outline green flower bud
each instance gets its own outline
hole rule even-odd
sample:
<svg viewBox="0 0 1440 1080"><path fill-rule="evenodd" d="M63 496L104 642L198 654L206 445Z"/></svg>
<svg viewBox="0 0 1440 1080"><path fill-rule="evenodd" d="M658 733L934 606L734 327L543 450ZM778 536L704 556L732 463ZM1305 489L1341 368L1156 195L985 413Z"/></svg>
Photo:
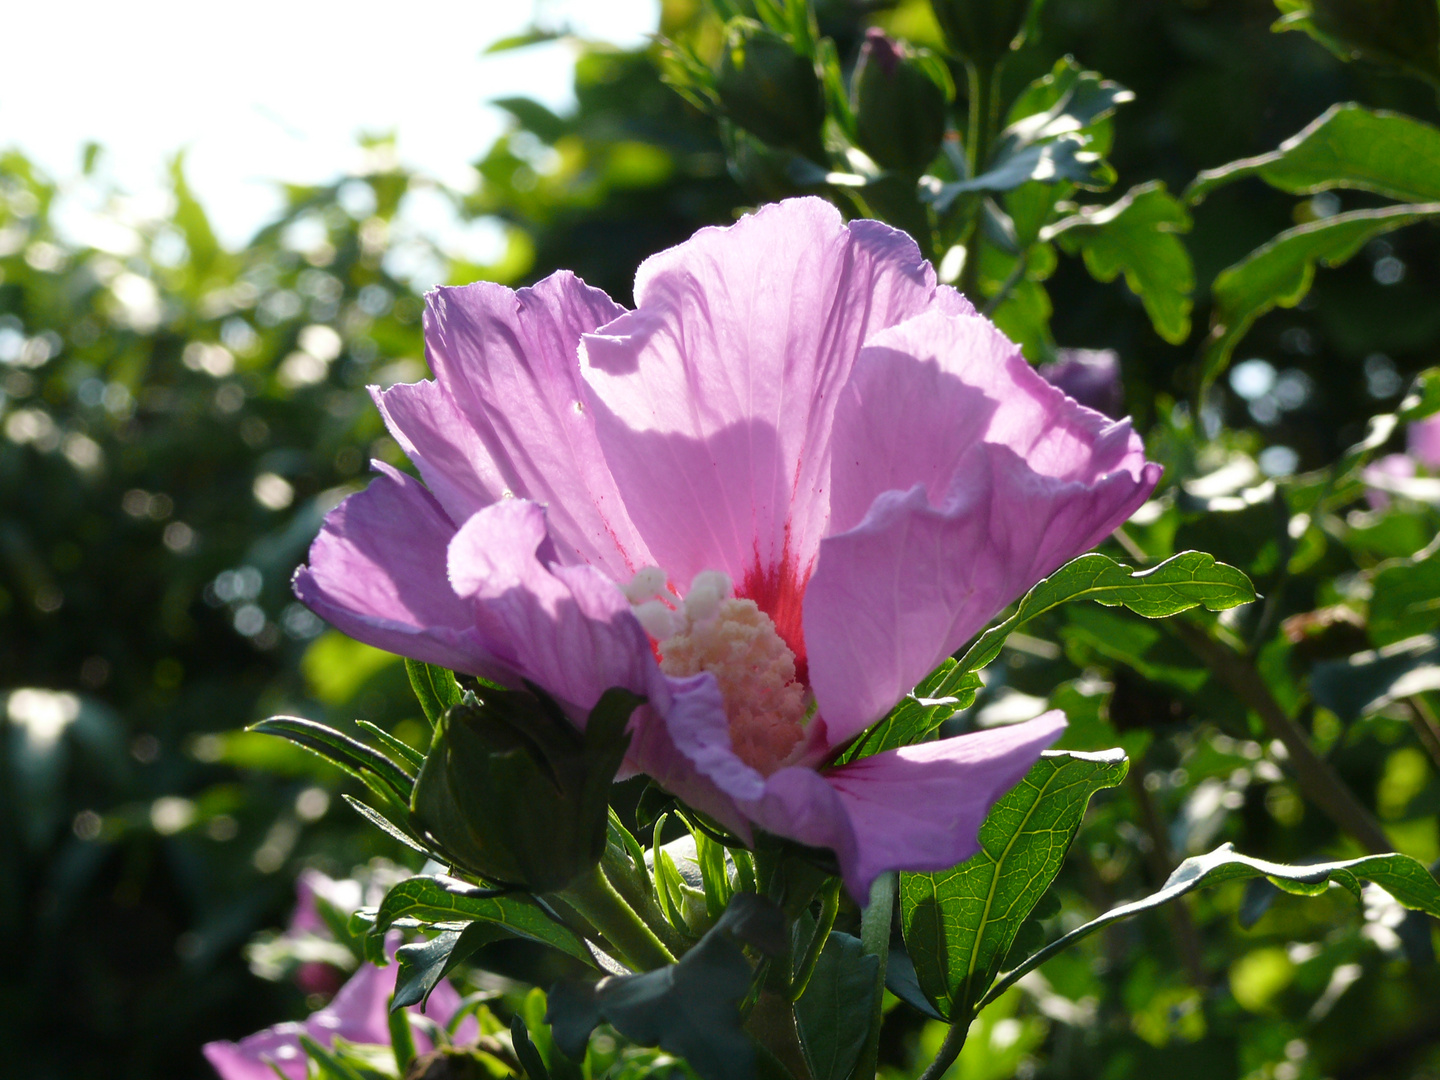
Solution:
<svg viewBox="0 0 1440 1080"><path fill-rule="evenodd" d="M793 149L817 161L825 158L821 132L826 113L823 88L812 59L797 53L790 39L750 19L736 16L728 25L715 87L725 113L735 123L771 145Z"/></svg>
<svg viewBox="0 0 1440 1080"><path fill-rule="evenodd" d="M856 119L856 142L879 166L907 174L921 174L937 153L946 130L946 106L953 91L942 63L926 50L911 51L906 45L891 40L879 28L871 28L861 49L852 84L852 105Z"/></svg>
<svg viewBox="0 0 1440 1080"><path fill-rule="evenodd" d="M412 823L430 837L454 864L497 884L520 886L536 893L560 890L599 861L606 844L609 789L630 742L624 727L641 699L622 689L607 690L592 712L582 734L553 700L541 693L487 689L483 701L468 693L465 701L448 709L437 727L434 741L416 781L411 804Z"/></svg>
<svg viewBox="0 0 1440 1080"><path fill-rule="evenodd" d="M1021 44L1033 0L931 0L934 12L950 47L967 61L978 66L993 66Z"/></svg>

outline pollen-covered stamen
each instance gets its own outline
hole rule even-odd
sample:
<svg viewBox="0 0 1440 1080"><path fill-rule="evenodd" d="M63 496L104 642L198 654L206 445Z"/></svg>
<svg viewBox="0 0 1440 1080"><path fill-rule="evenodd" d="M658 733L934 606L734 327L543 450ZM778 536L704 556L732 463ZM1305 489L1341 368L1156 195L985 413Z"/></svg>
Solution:
<svg viewBox="0 0 1440 1080"><path fill-rule="evenodd" d="M734 751L743 761L767 775L783 765L803 738L808 705L807 689L796 678L795 656L776 631L773 621L751 600L733 598L730 578L717 570L698 573L682 603L675 609L656 597L659 590L636 600L649 587L632 582L636 615L658 644L662 670L678 678L708 670L715 676L725 704Z"/></svg>

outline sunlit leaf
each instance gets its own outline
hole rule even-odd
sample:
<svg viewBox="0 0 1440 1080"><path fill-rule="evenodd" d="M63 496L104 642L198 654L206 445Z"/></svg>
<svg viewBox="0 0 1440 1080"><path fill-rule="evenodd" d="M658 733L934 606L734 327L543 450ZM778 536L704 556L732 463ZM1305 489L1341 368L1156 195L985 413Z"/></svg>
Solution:
<svg viewBox="0 0 1440 1080"><path fill-rule="evenodd" d="M995 984L980 1002L981 1007L999 996L1025 974L1059 952L1112 923L1155 908L1197 888L1262 877L1286 892L1306 896L1320 895L1332 884L1342 886L1360 900L1362 882L1371 882L1383 888L1403 906L1440 918L1440 885L1422 863L1409 856L1391 853L1344 861L1303 865L1280 864L1242 855L1227 843L1206 855L1189 858L1176 869L1159 891L1144 898L1118 907L1068 933L1024 961Z"/></svg>
<svg viewBox="0 0 1440 1080"><path fill-rule="evenodd" d="M1272 186L1294 194L1312 194L1337 187L1370 191L1406 202L1440 201L1440 129L1402 114L1367 109L1355 103L1336 104L1272 152L1201 171L1183 194L1186 200L1196 204L1218 187L1249 176L1256 176Z"/></svg>
<svg viewBox="0 0 1440 1080"><path fill-rule="evenodd" d="M1181 344L1189 335L1194 272L1189 255L1178 234L1188 231L1192 221L1181 203L1166 191L1163 183L1153 182L1132 189L1117 202L1105 207L1088 207L1042 231L1042 238L1055 238L1071 255L1079 250L1092 277L1108 283L1123 271L1127 285L1141 300L1158 334L1172 344Z"/></svg>
<svg viewBox="0 0 1440 1080"><path fill-rule="evenodd" d="M1064 752L1047 753L1012 791L995 804L978 833L982 851L952 870L928 874L900 874L901 925L920 985L930 1000L949 1020L967 1021L1000 969L1018 932L1059 871L1091 797L1098 791L1121 783L1129 764L1122 750L1091 754Z"/></svg>
<svg viewBox="0 0 1440 1080"><path fill-rule="evenodd" d="M1440 202L1342 213L1288 230L1218 274L1212 286L1213 301L1211 329L1202 354L1202 380L1207 385L1227 368L1233 349L1257 318L1277 306L1294 307L1310 290L1316 264L1333 267L1344 263L1372 239L1406 225L1440 216Z"/></svg>

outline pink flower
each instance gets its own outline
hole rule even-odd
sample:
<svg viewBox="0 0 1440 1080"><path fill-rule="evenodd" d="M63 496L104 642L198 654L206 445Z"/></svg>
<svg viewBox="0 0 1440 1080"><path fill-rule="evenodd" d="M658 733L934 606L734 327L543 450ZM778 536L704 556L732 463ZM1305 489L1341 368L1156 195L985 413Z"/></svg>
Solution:
<svg viewBox="0 0 1440 1080"><path fill-rule="evenodd" d="M367 963L362 965L326 1007L312 1014L306 1021L277 1024L237 1042L221 1041L206 1043L202 1052L222 1080L276 1080L272 1064L292 1080L305 1080L306 1056L298 1037L304 1032L324 1046L332 1046L337 1036L356 1043L389 1045L391 1040L387 1018L389 1000L394 989L398 967L394 962L383 968ZM448 982L441 981L433 991L422 1013L443 1026L453 1017L460 1004L460 996ZM457 1034L457 1042L472 1041L479 1033L474 1018L466 1018ZM423 1054L433 1048L428 1038L418 1029L415 1034L416 1049Z"/></svg>
<svg viewBox="0 0 1440 1080"><path fill-rule="evenodd" d="M856 898L886 869L947 869L977 851L976 831L990 805L1021 778L1065 723L1057 712L1023 724L881 753L838 768L832 758L1037 580L1099 542L1143 502L1160 475L1129 426L1080 407L1031 371L1017 348L936 276L909 237L875 221L844 222L827 202L803 198L765 207L728 228L709 228L641 265L631 313L563 271L519 292L484 283L430 294L425 337L435 380L373 392L381 412L428 486L390 469L331 513L294 585L301 599L348 634L392 651L513 684L523 676L557 696L579 723L605 687L622 684L649 697L636 716L630 764L748 840L754 827L833 851Z"/></svg>
<svg viewBox="0 0 1440 1080"><path fill-rule="evenodd" d="M1403 490L1414 486L1409 484L1422 470L1429 475L1440 475L1440 413L1409 424L1406 430L1407 452L1385 455L1362 470L1362 477L1367 484L1366 499L1372 509L1383 510L1390 505L1392 491L1397 487Z"/></svg>

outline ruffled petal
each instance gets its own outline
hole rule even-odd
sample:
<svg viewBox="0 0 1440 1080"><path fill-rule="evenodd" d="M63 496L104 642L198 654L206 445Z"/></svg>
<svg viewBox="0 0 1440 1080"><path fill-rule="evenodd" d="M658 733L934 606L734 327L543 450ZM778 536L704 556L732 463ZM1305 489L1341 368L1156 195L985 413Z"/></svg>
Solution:
<svg viewBox="0 0 1440 1080"><path fill-rule="evenodd" d="M577 351L581 335L617 318L624 309L568 272L557 272L531 288L515 291L489 282L436 290L427 296L426 349L437 383L393 387L377 396L388 425L457 521L507 494L549 504L551 530L561 562L591 562L619 580L652 561L628 518L595 437L594 422L582 403Z"/></svg>
<svg viewBox="0 0 1440 1080"><path fill-rule="evenodd" d="M826 538L805 598L804 621L809 680L835 743L858 734L1035 582L1101 540L1145 501L1161 470L1144 460L1143 447L1126 422L1114 422L1078 405L1034 374L1014 347L987 320L929 313L880 334L866 347L837 408L832 472L833 534Z"/></svg>
<svg viewBox="0 0 1440 1080"><path fill-rule="evenodd" d="M446 566L455 594L474 603L476 624L482 637L513 670L557 698L580 722L607 688L619 686L648 695L659 672L648 639L619 587L594 566L556 564L547 529L547 510L526 500L507 500L478 511L458 530L448 548Z"/></svg>
<svg viewBox="0 0 1440 1080"><path fill-rule="evenodd" d="M722 570L774 617L782 635L796 647L799 595L828 516L829 436L834 402L862 345L875 332L923 310L935 300L934 272L907 235L872 221L845 224L833 207L819 199L798 199L764 207L730 227L703 229L687 242L646 260L636 277L637 310L584 337L582 367L595 406L597 433L629 512L655 559L683 587L699 570Z"/></svg>
<svg viewBox="0 0 1440 1080"><path fill-rule="evenodd" d="M828 772L824 778L837 797L855 837L853 854L837 849L846 887L859 903L866 903L874 877L889 870L932 872L954 867L980 850L978 831L992 805L1017 784L1065 727L1065 717L1054 710L1028 722L892 750L864 758Z"/></svg>
<svg viewBox="0 0 1440 1080"><path fill-rule="evenodd" d="M444 576L445 552L456 528L434 497L413 479L377 461L378 475L365 490L349 497L328 515L310 550L308 563L297 570L293 584L296 595L310 608L351 637L386 650L467 673L496 677L496 659L476 635L471 604L456 596Z"/></svg>
<svg viewBox="0 0 1440 1080"><path fill-rule="evenodd" d="M463 521L480 509L503 498L510 484L492 456L473 421L461 411L454 399L437 381L431 380L410 384L396 384L386 389L373 386L368 389L387 427L452 521Z"/></svg>
<svg viewBox="0 0 1440 1080"><path fill-rule="evenodd" d="M749 825L728 788L752 797L763 788L763 778L732 753L723 699L713 675L704 672L684 678L664 677L665 689L651 694L651 706L638 710L627 760L627 774L644 773L665 790L697 810L707 814L748 843L752 839Z"/></svg>

